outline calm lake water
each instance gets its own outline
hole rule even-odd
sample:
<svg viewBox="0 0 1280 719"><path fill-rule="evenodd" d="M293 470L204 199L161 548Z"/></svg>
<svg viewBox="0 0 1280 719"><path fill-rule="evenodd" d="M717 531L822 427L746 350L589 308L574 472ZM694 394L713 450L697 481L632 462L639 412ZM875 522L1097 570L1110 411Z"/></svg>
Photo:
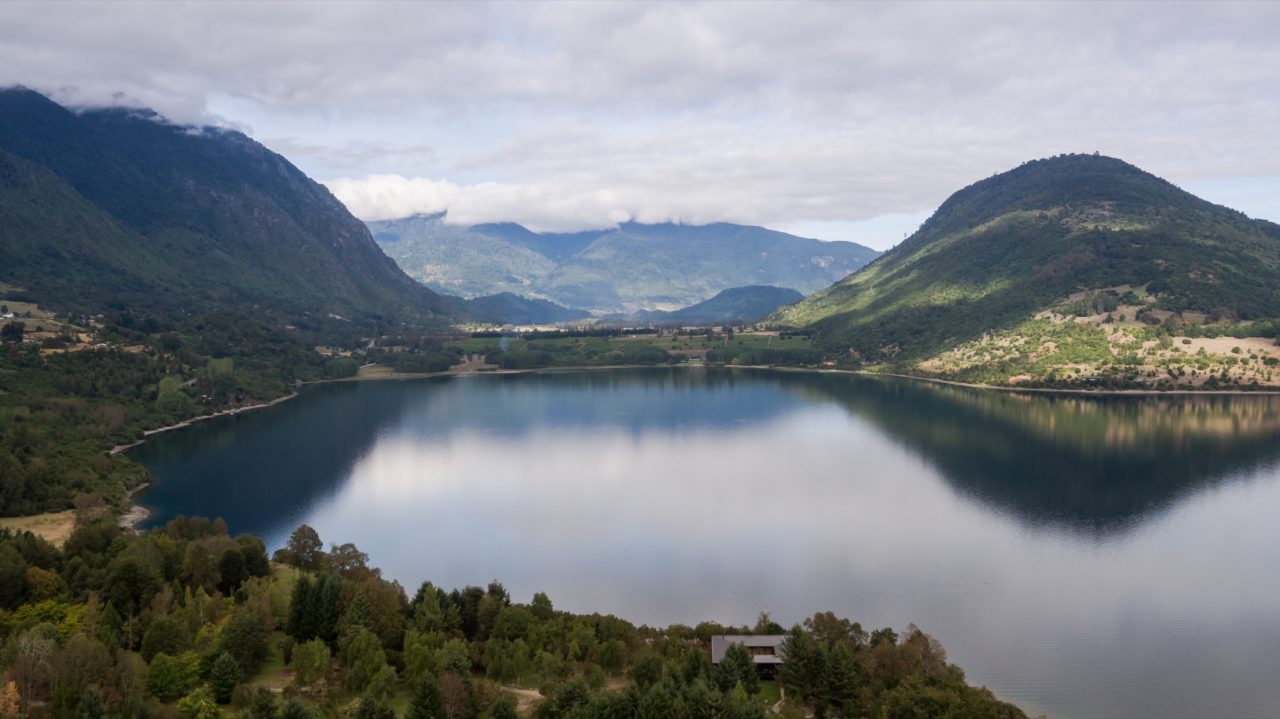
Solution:
<svg viewBox="0 0 1280 719"><path fill-rule="evenodd" d="M132 453L157 479L144 499L158 523L179 514L221 515L235 532L256 532L276 548L299 522L314 525L326 542L353 542L411 593L424 578L448 588L500 579L519 602L543 590L563 609L607 612L644 623L751 622L765 609L785 625L827 609L874 627L916 624L939 639L970 677L1030 712L1060 717L1276 717L1280 708L1280 397L1096 398L1014 395L844 375L678 368L332 384L307 388L299 398L271 408L159 435Z"/></svg>

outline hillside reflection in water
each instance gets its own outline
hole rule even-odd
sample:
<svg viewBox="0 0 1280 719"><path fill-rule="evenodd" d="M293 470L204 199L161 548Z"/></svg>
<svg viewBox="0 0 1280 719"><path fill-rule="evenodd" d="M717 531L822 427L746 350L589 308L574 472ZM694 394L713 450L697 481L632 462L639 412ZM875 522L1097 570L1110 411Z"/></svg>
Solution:
<svg viewBox="0 0 1280 719"><path fill-rule="evenodd" d="M501 579L519 601L544 590L564 609L607 611L638 622L752 621L761 609L788 623L827 608L874 626L917 624L939 638L970 677L1030 710L1060 716L1268 716L1280 702L1270 677L1280 665L1280 569L1274 555L1280 532L1280 397L1099 398L1017 395L839 375L700 369L659 369L328 385L266 411L159 436L136 451L158 480L145 499L161 521L180 513L221 514L234 530L260 533L276 546L301 521L314 525L327 541L355 543L410 590L424 578L449 587Z"/></svg>

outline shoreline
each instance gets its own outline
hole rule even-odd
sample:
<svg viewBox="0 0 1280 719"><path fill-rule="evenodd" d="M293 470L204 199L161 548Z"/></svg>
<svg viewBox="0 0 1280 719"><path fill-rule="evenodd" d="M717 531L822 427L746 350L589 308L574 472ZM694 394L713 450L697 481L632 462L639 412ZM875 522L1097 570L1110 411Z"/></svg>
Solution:
<svg viewBox="0 0 1280 719"><path fill-rule="evenodd" d="M145 431L142 438L129 444L115 446L109 450L109 455L116 455L143 444L153 435L187 427L203 421L240 414L274 406L298 397L302 386L348 382L403 381L455 376L511 375L658 368L698 368L743 369L824 374L842 374L869 377L888 377L970 389L1011 393L1026 393L1097 397L1115 397L1264 396L1280 395L1280 389L1260 390L1227 390L1079 389L1005 386L963 382L915 375L832 368L761 365L713 365L684 363L673 365L614 365L472 370L419 373L389 373L370 376L315 380L297 383L295 391L270 401L194 417L179 423ZM133 530L152 513L133 498L151 485L149 481L130 489L126 496L126 507L117 519L121 527Z"/></svg>
<svg viewBox="0 0 1280 719"><path fill-rule="evenodd" d="M220 417L231 416L276 405L299 396L296 390L291 393L268 402L225 410L205 415L194 417L175 424L149 430L143 430L143 438L127 444L114 446L108 451L108 455L116 455L143 444L150 437L157 434L190 426L196 423Z"/></svg>
<svg viewBox="0 0 1280 719"><path fill-rule="evenodd" d="M827 370L872 376L891 377L973 389L1044 394L1061 394L1103 397L1112 396L1265 396L1280 395L1280 388L1274 389L1242 390L1220 390L1177 389L1171 390L1139 389L1083 389L1009 386L969 383L932 377L891 373L878 373L843 370Z"/></svg>

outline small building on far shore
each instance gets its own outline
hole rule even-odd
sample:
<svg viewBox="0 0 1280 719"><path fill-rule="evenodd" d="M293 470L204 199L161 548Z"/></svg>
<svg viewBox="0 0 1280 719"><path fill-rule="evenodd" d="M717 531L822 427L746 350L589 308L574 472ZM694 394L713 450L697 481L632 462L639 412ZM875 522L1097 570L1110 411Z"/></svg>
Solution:
<svg viewBox="0 0 1280 719"><path fill-rule="evenodd" d="M711 640L711 662L717 665L722 661L729 646L735 643L744 646L751 656L759 676L763 679L772 679L776 675L777 669L783 662L781 654L781 646L787 637L783 635L712 635Z"/></svg>

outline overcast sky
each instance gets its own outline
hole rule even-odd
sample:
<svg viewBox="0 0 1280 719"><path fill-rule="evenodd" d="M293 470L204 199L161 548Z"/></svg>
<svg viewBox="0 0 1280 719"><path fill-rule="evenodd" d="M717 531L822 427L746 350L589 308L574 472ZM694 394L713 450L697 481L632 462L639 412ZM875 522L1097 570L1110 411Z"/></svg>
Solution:
<svg viewBox="0 0 1280 719"><path fill-rule="evenodd" d="M586 229L623 221L746 222L828 239L854 239L883 249L900 240L954 190L1030 158L1095 150L1125 159L1199 194L1257 216L1280 221L1280 3L1233 4L1003 3L992 4L750 3L212 3L106 2L75 4L0 2L0 85L22 83L67 103L146 105L177 121L233 125L281 153L328 186L362 219L447 210L455 223L513 220L546 230Z"/></svg>

